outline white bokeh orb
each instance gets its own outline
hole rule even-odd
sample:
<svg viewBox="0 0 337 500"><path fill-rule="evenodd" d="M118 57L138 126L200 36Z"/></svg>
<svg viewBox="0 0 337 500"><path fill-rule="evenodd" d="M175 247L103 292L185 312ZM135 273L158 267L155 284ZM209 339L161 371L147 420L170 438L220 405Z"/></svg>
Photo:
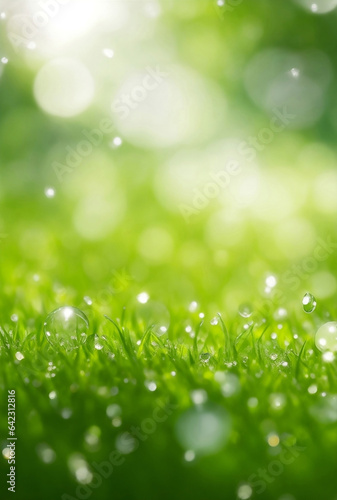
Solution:
<svg viewBox="0 0 337 500"><path fill-rule="evenodd" d="M285 129L302 128L312 126L321 116L326 106L326 91L332 75L331 65L326 55L316 50L312 50L300 53L271 48L262 51L253 56L246 67L244 81L247 92L251 99L261 108L277 118L279 123L283 123ZM280 122L280 113L282 117Z"/></svg>
<svg viewBox="0 0 337 500"><path fill-rule="evenodd" d="M75 116L86 110L93 100L95 91L93 78L87 68L79 61L75 59L65 58L57 58L45 64L40 70L35 78L34 87L34 95L37 102L42 109L49 114L61 117L70 117Z"/></svg>
<svg viewBox="0 0 337 500"><path fill-rule="evenodd" d="M163 148L172 147L181 144L194 144L206 141L222 127L226 114L226 101L222 93L215 84L207 80L192 70L178 66L166 67L154 64L134 73L126 78L113 98L111 105L112 114L120 134L133 144L141 147L150 148L156 147Z"/></svg>
<svg viewBox="0 0 337 500"><path fill-rule="evenodd" d="M334 10L337 6L337 0L294 0L296 4L300 6L306 10L313 13L314 14L325 14L330 12Z"/></svg>

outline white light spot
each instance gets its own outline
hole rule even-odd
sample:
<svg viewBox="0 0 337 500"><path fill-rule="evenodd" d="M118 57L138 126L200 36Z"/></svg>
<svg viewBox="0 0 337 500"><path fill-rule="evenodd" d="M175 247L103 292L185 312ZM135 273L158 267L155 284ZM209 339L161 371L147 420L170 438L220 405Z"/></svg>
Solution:
<svg viewBox="0 0 337 500"><path fill-rule="evenodd" d="M322 357L323 359L323 361L328 362L333 362L335 358L334 353L330 351L328 351L324 353Z"/></svg>
<svg viewBox="0 0 337 500"><path fill-rule="evenodd" d="M49 394L49 399L53 400L56 399L57 395L56 391L51 391Z"/></svg>
<svg viewBox="0 0 337 500"><path fill-rule="evenodd" d="M122 140L121 138L117 136L117 137L114 138L111 143L111 147L113 148L117 148L121 146L123 141Z"/></svg>
<svg viewBox="0 0 337 500"><path fill-rule="evenodd" d="M189 450L185 452L184 457L184 458L186 462L190 462L194 460L195 458L195 452L191 450Z"/></svg>
<svg viewBox="0 0 337 500"><path fill-rule="evenodd" d="M276 277L272 275L271 275L266 278L266 284L268 288L274 288L276 286L277 282Z"/></svg>
<svg viewBox="0 0 337 500"><path fill-rule="evenodd" d="M297 68L292 68L290 71L291 75L295 78L298 78L300 73L299 69Z"/></svg>
<svg viewBox="0 0 337 500"><path fill-rule="evenodd" d="M46 63L40 70L35 78L34 87L34 96L40 107L46 112L52 115L63 117L70 117L75 116L83 112L90 104L94 96L94 81L88 69L80 62L74 59L66 58L57 58Z"/></svg>
<svg viewBox="0 0 337 500"><path fill-rule="evenodd" d="M114 51L112 49L106 48L104 50L103 48L103 52L102 50L104 56L111 59L114 55Z"/></svg>
<svg viewBox="0 0 337 500"><path fill-rule="evenodd" d="M253 492L253 491L250 485L248 484L243 484L238 488L237 495L240 500L248 500L251 496Z"/></svg>
<svg viewBox="0 0 337 500"><path fill-rule="evenodd" d="M196 301L192 301L189 306L189 310L190 312L194 312L196 311L198 307L198 303Z"/></svg>
<svg viewBox="0 0 337 500"><path fill-rule="evenodd" d="M142 305L143 304L147 303L150 297L149 296L147 292L144 292L140 293L137 297L138 303L139 301Z"/></svg>
<svg viewBox="0 0 337 500"><path fill-rule="evenodd" d="M55 189L51 187L45 189L45 196L48 198L53 198L55 195Z"/></svg>

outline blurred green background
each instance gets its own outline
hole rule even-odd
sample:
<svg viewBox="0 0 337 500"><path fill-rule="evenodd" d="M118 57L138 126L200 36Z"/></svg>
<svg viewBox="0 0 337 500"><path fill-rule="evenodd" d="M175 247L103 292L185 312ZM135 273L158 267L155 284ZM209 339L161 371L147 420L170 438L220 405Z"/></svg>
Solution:
<svg viewBox="0 0 337 500"><path fill-rule="evenodd" d="M320 238L335 237L336 183L334 140L336 128L335 61L335 10L320 16L288 1L276 6L269 2L238 2L237 8L221 7L208 0L181 2L69 2L50 17L34 2L3 2L1 53L9 60L1 68L1 223L3 264L13 269L12 287L28 286L31 273L38 273L49 287L56 282L92 294L100 292L114 272L125 269L137 285L148 288L159 297L169 292L173 302L201 297L234 311L240 302L257 295L267 273L281 275L312 254ZM336 290L332 256L301 281L301 288L308 288L323 299L331 297ZM233 160L239 167L221 187L207 188L215 172L223 172ZM94 134L103 119L109 119L109 132L100 135L91 149L83 145L84 131ZM269 127L275 108L293 116L281 131L273 132ZM69 150L80 152L70 167L66 161ZM44 195L47 188L55 189L54 199ZM114 146L114 137L122 139L122 145ZM252 146L241 146L257 137ZM147 80L152 71L158 77ZM34 20L46 26L35 27Z"/></svg>

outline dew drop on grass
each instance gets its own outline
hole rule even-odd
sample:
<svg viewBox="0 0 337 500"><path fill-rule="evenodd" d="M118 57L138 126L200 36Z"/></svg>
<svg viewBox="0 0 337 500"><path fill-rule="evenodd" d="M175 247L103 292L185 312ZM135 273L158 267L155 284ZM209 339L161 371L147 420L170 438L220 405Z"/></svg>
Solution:
<svg viewBox="0 0 337 500"><path fill-rule="evenodd" d="M337 322L328 322L321 326L318 330L315 336L315 342L316 346L320 351L325 352L323 351L337 352Z"/></svg>
<svg viewBox="0 0 337 500"><path fill-rule="evenodd" d="M239 306L239 310L238 310L241 317L247 318L251 316L253 311L251 305L246 303Z"/></svg>
<svg viewBox="0 0 337 500"><path fill-rule="evenodd" d="M211 319L210 322L211 325L214 326L218 324L218 319L219 318L215 317Z"/></svg>
<svg viewBox="0 0 337 500"><path fill-rule="evenodd" d="M200 356L200 360L204 362L208 362L210 360L211 356L211 354L209 353L201 353Z"/></svg>
<svg viewBox="0 0 337 500"><path fill-rule="evenodd" d="M69 306L61 307L53 311L48 315L44 324L44 332L51 345L68 350L71 350L77 348L86 342L89 325L88 319L84 313L77 308Z"/></svg>
<svg viewBox="0 0 337 500"><path fill-rule="evenodd" d="M93 303L92 299L88 296L84 296L83 300L84 300L87 305L92 305Z"/></svg>
<svg viewBox="0 0 337 500"><path fill-rule="evenodd" d="M309 314L313 312L316 308L317 303L315 298L312 294L308 293L306 293L303 298L302 300L303 310L307 313Z"/></svg>

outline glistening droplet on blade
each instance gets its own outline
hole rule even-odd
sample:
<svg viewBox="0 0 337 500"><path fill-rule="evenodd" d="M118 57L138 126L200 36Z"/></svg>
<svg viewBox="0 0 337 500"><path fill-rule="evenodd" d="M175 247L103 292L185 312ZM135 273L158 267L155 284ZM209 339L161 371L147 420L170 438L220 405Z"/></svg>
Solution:
<svg viewBox="0 0 337 500"><path fill-rule="evenodd" d="M48 315L44 324L44 332L49 342L55 347L71 350L77 348L86 342L89 326L89 322L87 317L80 309L69 306L64 306L53 311Z"/></svg>

